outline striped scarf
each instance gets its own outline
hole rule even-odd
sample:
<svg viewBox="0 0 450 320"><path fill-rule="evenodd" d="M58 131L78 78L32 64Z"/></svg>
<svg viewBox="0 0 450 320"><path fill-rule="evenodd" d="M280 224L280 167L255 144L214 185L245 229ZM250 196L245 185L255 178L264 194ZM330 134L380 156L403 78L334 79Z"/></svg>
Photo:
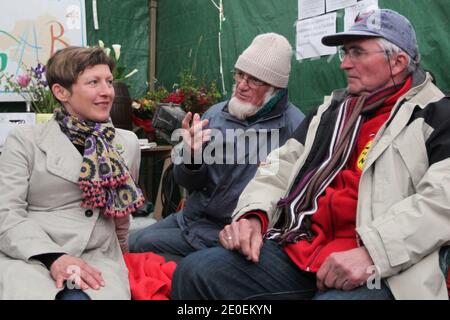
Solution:
<svg viewBox="0 0 450 320"><path fill-rule="evenodd" d="M311 217L317 210L317 201L320 196L346 164L357 141L360 128L366 117L372 112L376 110L384 104L385 100L397 92L402 86L394 86L379 91L369 96L348 96L345 100L339 107L336 121L326 157L319 165L304 174L296 186L294 186L288 196L280 200L277 205L284 211L284 220L266 233L266 238L275 240L283 245L296 242L300 240L312 241L314 237L311 227Z"/></svg>
<svg viewBox="0 0 450 320"><path fill-rule="evenodd" d="M74 145L80 145L84 147L83 159L80 171L79 182L80 189L82 190L82 207L99 208L103 209L103 214L109 217L123 217L133 212L144 204L144 198L141 190L137 187L126 166L122 158L118 153L112 142L115 136L115 129L111 122L99 123L85 120L85 122L68 114L67 111L55 110L55 118L62 130Z"/></svg>

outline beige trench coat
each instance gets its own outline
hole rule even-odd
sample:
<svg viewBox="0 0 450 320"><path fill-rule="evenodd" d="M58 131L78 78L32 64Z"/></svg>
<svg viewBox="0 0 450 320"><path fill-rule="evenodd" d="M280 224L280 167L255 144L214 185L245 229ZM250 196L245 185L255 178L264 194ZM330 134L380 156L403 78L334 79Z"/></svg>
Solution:
<svg viewBox="0 0 450 320"><path fill-rule="evenodd" d="M96 208L90 212L80 207L81 193L77 183L83 157L60 129L56 121L52 119L46 124L34 126L21 126L12 131L6 142L4 150L0 157L0 299L53 299L59 291L45 266L38 261L30 258L36 255L55 252L62 252L81 258L91 265L100 270L105 281L105 286L99 290L86 290L92 299L130 299L127 269L123 260L121 246L126 250L129 217L119 219L105 218ZM114 141L134 178L138 177L140 158L139 144L136 135L129 131L117 129Z"/></svg>

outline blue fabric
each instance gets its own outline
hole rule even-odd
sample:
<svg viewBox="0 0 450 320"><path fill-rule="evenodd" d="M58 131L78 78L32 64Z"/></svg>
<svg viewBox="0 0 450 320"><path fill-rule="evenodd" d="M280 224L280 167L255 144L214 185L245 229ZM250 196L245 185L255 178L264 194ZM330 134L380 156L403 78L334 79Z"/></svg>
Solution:
<svg viewBox="0 0 450 320"><path fill-rule="evenodd" d="M329 290L322 292L316 294L313 298L313 300L395 300L391 292L384 282L381 282L380 288L376 289L370 289L366 286L361 286L349 291L335 290Z"/></svg>
<svg viewBox="0 0 450 320"><path fill-rule="evenodd" d="M163 253L170 253L176 255L185 256L195 250L185 239L182 235L182 231L177 222L177 218L175 214L171 214L160 222L151 225L143 229L137 231L130 234L129 239L129 248L130 252L152 252L160 254Z"/></svg>
<svg viewBox="0 0 450 320"><path fill-rule="evenodd" d="M236 145L235 141L211 141L209 145L212 149L213 143L221 143L224 149L223 164L203 164L192 170L192 166L181 164L174 166L173 173L176 182L190 191L190 195L183 210L176 215L178 228L173 225L173 218L168 222L159 222L130 237L130 252L141 252L150 251L182 255L189 254L188 250L194 251L218 245L218 234L225 225L231 222L231 215L244 188L253 177L258 167L259 159L252 164L248 161L252 154L257 154L256 145L247 144L244 155L236 153ZM209 119L208 128L214 129L225 137L227 129L236 130L266 130L279 129L279 145L284 144L305 117L297 107L287 101L287 93L272 110L253 123L238 120L228 112L226 101L213 106L203 115L203 119ZM226 148L227 142L235 147L233 164L226 164ZM267 150L273 150L275 146L270 146L270 135L269 133ZM245 159L244 164L235 164L238 159ZM180 150L178 145L175 149Z"/></svg>
<svg viewBox="0 0 450 320"><path fill-rule="evenodd" d="M333 299L392 299L389 289L383 285L378 289L370 290L363 286L351 291L330 290L317 293L315 274L300 270L290 259L281 247L273 241L266 240L261 250L260 260L257 264L247 260L240 253L219 247L198 251L184 258L178 265L172 280L172 299L179 299L303 299L316 299L320 300Z"/></svg>
<svg viewBox="0 0 450 320"><path fill-rule="evenodd" d="M59 291L55 297L55 300L91 300L90 296L80 289L68 289L66 286L63 290Z"/></svg>
<svg viewBox="0 0 450 320"><path fill-rule="evenodd" d="M215 246L217 242L218 232L231 221L231 215L244 188L253 177L260 161L266 159L258 159L253 164L249 163L252 156L257 154L256 145L247 144L244 155L236 151L236 139L228 141L214 141L210 143L222 143L223 149L226 150L226 145L234 147L234 158L231 164L227 164L227 152L223 152L223 164L202 164L198 170L190 170L187 166L182 164L174 166L174 177L176 182L191 192L183 212L178 217L178 223L184 232L183 236L194 248L199 249ZM223 102L212 107L204 114L204 119L209 119L209 128L217 130L225 138L227 130L266 130L279 129L279 146L284 144L305 117L300 110L287 101L287 94L272 111L253 123L238 120L227 112L227 103ZM270 134L269 134L267 150L273 150L275 146L270 146ZM244 164L236 164L238 159L245 159Z"/></svg>
<svg viewBox="0 0 450 320"><path fill-rule="evenodd" d="M443 272L446 279L448 275L450 262L450 246L445 246L441 248L439 252L439 257L440 257L439 261L441 268L442 272Z"/></svg>

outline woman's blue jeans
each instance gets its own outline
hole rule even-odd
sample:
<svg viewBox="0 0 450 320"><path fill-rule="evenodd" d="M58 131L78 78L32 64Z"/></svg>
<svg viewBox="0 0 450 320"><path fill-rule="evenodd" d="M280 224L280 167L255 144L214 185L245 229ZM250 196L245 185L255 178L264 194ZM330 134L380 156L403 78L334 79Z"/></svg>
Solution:
<svg viewBox="0 0 450 320"><path fill-rule="evenodd" d="M390 291L383 283L380 289L369 289L365 285L350 291L330 290L323 292L317 291L315 274L302 271L294 264L281 247L271 240L265 242L261 250L259 262L254 264L236 251L230 251L220 247L202 250L189 255L180 262L174 274L172 281L172 299L206 299L210 300L223 299L315 299L319 300L338 299L346 299L350 300L357 299L369 300L376 299L394 299Z"/></svg>

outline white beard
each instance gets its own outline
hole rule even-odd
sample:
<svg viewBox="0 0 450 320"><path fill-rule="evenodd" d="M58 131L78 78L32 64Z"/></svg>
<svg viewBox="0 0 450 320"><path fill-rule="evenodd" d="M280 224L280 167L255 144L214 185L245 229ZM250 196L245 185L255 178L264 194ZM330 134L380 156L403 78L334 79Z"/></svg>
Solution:
<svg viewBox="0 0 450 320"><path fill-rule="evenodd" d="M257 113L259 109L267 103L271 99L276 95L275 90L272 86L265 95L264 102L260 105L256 105L246 102L241 101L234 95L235 87L233 87L233 94L228 104L228 109L229 113L235 117L240 120L244 120L253 115Z"/></svg>

